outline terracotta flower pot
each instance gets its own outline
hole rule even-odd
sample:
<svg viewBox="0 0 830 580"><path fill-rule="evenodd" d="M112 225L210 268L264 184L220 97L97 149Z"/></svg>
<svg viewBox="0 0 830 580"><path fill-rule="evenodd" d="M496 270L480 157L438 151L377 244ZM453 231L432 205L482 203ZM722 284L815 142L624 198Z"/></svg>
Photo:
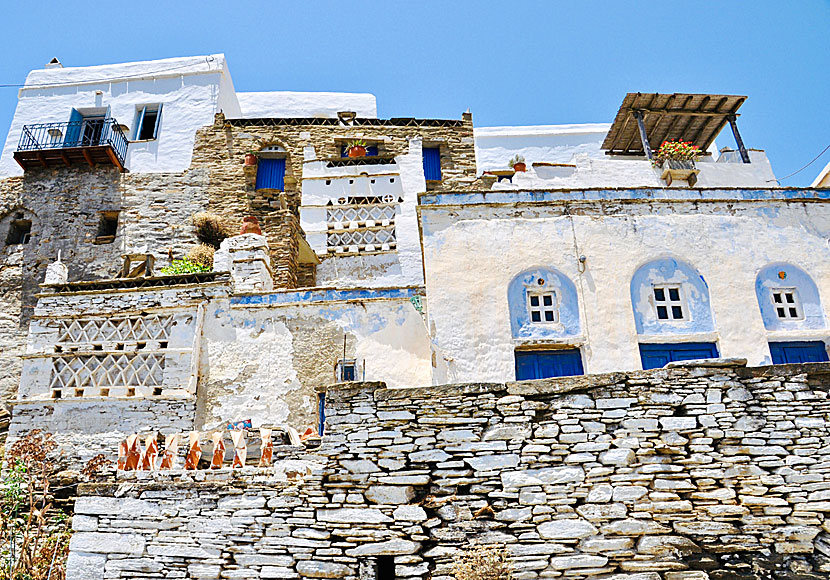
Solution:
<svg viewBox="0 0 830 580"><path fill-rule="evenodd" d="M249 153L245 155L244 161L244 165L247 166L253 166L257 165L258 160L256 155L251 153Z"/></svg>
<svg viewBox="0 0 830 580"><path fill-rule="evenodd" d="M262 232L258 222L258 219L254 216L248 216L243 218L243 222L241 230L239 235L246 234L253 234L262 235Z"/></svg>
<svg viewBox="0 0 830 580"><path fill-rule="evenodd" d="M352 158L359 157L365 157L367 152L365 147L361 146L351 146L348 151L348 157Z"/></svg>
<svg viewBox="0 0 830 580"><path fill-rule="evenodd" d="M526 163L522 162L520 163L515 163L513 166L513 170L516 172L525 172L526 170Z"/></svg>

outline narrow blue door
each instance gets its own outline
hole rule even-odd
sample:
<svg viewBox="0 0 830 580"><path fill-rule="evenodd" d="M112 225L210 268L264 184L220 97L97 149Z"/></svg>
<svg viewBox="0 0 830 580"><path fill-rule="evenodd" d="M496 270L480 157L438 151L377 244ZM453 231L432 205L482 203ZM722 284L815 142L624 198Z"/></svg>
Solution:
<svg viewBox="0 0 830 580"><path fill-rule="evenodd" d="M423 166L425 178L427 180L441 180L441 170L440 149L436 147L432 148L425 147L423 150Z"/></svg>
<svg viewBox="0 0 830 580"><path fill-rule="evenodd" d="M659 368L663 367L670 362L711 358L718 358L718 353L717 346L713 343L678 343L674 344L639 344L641 356L642 366L644 370Z"/></svg>
<svg viewBox="0 0 830 580"><path fill-rule="evenodd" d="M515 351L515 360L516 380L539 379L553 377L580 375L584 374L581 357L580 349L564 349L562 350L538 351Z"/></svg>
<svg viewBox="0 0 830 580"><path fill-rule="evenodd" d="M322 437L324 432L325 422L325 393L318 393L318 417L319 421L318 428L318 434Z"/></svg>
<svg viewBox="0 0 830 580"><path fill-rule="evenodd" d="M284 190L284 179L286 166L286 162L285 158L260 158L257 165L256 189L261 189L266 188Z"/></svg>
<svg viewBox="0 0 830 580"><path fill-rule="evenodd" d="M794 342L773 342L769 344L772 357L773 364L787 364L817 362L828 362L828 354L826 344L822 341L798 341Z"/></svg>

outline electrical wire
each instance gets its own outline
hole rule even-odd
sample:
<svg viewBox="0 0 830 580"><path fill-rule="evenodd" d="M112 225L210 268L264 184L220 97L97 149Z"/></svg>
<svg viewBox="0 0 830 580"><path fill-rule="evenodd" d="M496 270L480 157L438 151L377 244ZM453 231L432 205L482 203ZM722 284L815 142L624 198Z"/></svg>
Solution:
<svg viewBox="0 0 830 580"><path fill-rule="evenodd" d="M101 79L92 79L88 81L72 81L49 83L36 85L18 84L0 84L0 88L23 88L27 89L46 88L50 87L82 84L91 84L113 82L131 79L132 78L142 78L184 68L193 66L193 62L187 64L151 72L143 72L125 76ZM214 56L204 57L207 65L210 71L210 63L214 60Z"/></svg>
<svg viewBox="0 0 830 580"><path fill-rule="evenodd" d="M796 171L784 177L776 179L768 180L766 181L768 182L785 180L799 173L810 166L827 152L830 147L829 143L817 156L804 166Z"/></svg>

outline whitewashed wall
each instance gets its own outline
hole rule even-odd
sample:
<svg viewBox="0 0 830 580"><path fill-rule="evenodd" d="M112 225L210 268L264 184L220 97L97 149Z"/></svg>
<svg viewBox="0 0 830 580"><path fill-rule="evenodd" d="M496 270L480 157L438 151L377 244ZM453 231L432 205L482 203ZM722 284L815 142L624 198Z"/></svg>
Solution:
<svg viewBox="0 0 830 580"><path fill-rule="evenodd" d="M109 107L111 117L128 127L127 138L133 137L137 105L163 103L162 114L157 140L129 144L126 166L132 172L174 172L186 170L190 166L196 129L212 123L216 112L222 111L229 117L237 117L241 114L224 54L86 67L51 68L31 71L19 93L19 100L0 160L0 177L22 174L22 170L13 158L24 125L68 121L73 108Z"/></svg>
<svg viewBox="0 0 830 580"><path fill-rule="evenodd" d="M270 92L241 92L237 94L243 117L248 118L299 117L319 117L336 118L338 112L349 111L355 112L360 118L377 118L376 96L366 93L308 92L272 91Z"/></svg>
<svg viewBox="0 0 830 580"><path fill-rule="evenodd" d="M723 201L660 201L652 190L578 192L539 192L425 196L420 207L430 324L435 342L448 363L448 381L502 381L514 379L514 348L524 343L513 339L507 299L509 282L519 273L532 268L555 268L575 283L580 304L581 334L549 342L581 346L586 373L640 369L638 342L658 342L662 337L637 337L630 293L631 278L639 267L652 260L670 255L695 267L708 285L715 331L666 336L664 342L716 342L722 357L746 357L751 365L770 364L769 340L827 340L826 308L830 295L830 206L827 192L787 192L792 197L821 197L822 203L764 199L781 195L774 192L733 191L682 192L695 200L706 198ZM820 329L766 331L755 293L756 277L763 267L780 262L791 263L809 274L818 287L825 310ZM561 200L581 200L564 215ZM579 256L585 256L584 272L580 272ZM679 197L664 189L660 197Z"/></svg>

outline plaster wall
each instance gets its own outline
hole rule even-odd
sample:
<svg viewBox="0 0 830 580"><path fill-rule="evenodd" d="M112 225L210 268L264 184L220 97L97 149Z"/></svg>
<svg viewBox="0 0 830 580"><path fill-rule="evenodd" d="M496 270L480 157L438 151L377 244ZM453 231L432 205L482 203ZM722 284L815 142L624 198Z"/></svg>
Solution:
<svg viewBox="0 0 830 580"><path fill-rule="evenodd" d="M359 379L388 381L392 385L430 384L431 349L423 318L409 301L417 289L363 290L315 290L236 296L213 303L207 312L202 348L202 383L199 425L207 429L221 426L229 421L251 419L254 425L287 424L298 429L317 426L317 387L336 381L335 365L342 357L356 360L356 374Z"/></svg>
<svg viewBox="0 0 830 580"><path fill-rule="evenodd" d="M0 160L0 177L23 174L22 170L13 158L24 125L51 122L68 122L72 109L109 108L109 115L128 128L124 136L133 140L138 106L163 103L157 140L131 142L128 148L126 166L132 173L181 171L190 166L197 128L212 123L215 113L223 111L230 116L241 115L223 54L205 56L88 67L57 68L31 71L20 93L17 106Z"/></svg>
<svg viewBox="0 0 830 580"><path fill-rule="evenodd" d="M581 346L586 374L640 368L638 342L716 342L721 356L746 358L753 364L770 364L769 340L827 340L830 335L824 312L818 328L812 320L788 330L766 330L756 298L756 277L763 267L784 261L804 270L814 281L822 298L830 295L830 273L825 266L830 256L830 206L825 202L764 199L749 201L754 192L738 192L746 201L717 200L728 192L709 192L707 201L551 201L570 195L555 191L542 203L543 193L528 193L537 203L487 203L463 205L462 196L438 196L449 205L440 208L429 205L434 198L422 198L421 212L427 292L431 297L429 315L433 338L448 362L450 381L511 380L514 376L514 348L529 345ZM684 324L684 333L651 333L648 326L638 335L629 289L636 270L650 261L667 257L694 266L709 290L712 324ZM582 333L563 337L512 337L507 288L518 274L532 268L554 268L574 282L578 294ZM606 194L622 197L621 192L571 192L571 198Z"/></svg>
<svg viewBox="0 0 830 580"><path fill-rule="evenodd" d="M338 112L348 111L355 112L360 118L377 118L377 107L375 95L367 93L309 92L273 91L269 92L237 92L242 118L316 117L336 118Z"/></svg>

